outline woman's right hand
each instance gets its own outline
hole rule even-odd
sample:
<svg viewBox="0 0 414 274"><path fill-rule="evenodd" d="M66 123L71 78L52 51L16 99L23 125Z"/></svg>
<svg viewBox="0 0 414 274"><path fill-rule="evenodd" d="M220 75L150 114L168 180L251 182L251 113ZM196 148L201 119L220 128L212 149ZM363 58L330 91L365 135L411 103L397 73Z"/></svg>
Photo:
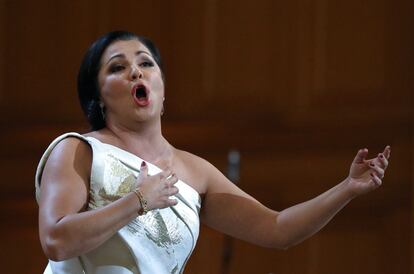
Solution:
<svg viewBox="0 0 414 274"><path fill-rule="evenodd" d="M147 203L148 210L160 209L176 205L179 202L175 199L171 199L170 197L178 193L179 191L175 184L178 180L177 176L173 172L168 169L152 176L148 176L148 168L147 164L143 161L140 169L140 173L137 179L137 189L139 189Z"/></svg>

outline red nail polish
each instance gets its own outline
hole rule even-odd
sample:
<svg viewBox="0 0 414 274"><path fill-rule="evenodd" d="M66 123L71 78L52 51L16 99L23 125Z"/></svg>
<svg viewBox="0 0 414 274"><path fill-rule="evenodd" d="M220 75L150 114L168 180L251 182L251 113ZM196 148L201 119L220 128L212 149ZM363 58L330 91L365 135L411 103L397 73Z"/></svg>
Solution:
<svg viewBox="0 0 414 274"><path fill-rule="evenodd" d="M145 167L146 166L146 162L144 161L142 161L141 166L141 167Z"/></svg>
<svg viewBox="0 0 414 274"><path fill-rule="evenodd" d="M384 158L384 157L381 153L379 156L380 158Z"/></svg>

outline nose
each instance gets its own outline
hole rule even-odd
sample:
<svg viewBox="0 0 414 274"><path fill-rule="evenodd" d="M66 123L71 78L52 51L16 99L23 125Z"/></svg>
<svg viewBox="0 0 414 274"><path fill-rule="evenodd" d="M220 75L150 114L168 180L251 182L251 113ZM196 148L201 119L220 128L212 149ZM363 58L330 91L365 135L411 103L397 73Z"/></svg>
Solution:
<svg viewBox="0 0 414 274"><path fill-rule="evenodd" d="M130 76L132 80L141 79L143 76L143 74L141 70L138 66L134 65L131 68L131 74Z"/></svg>

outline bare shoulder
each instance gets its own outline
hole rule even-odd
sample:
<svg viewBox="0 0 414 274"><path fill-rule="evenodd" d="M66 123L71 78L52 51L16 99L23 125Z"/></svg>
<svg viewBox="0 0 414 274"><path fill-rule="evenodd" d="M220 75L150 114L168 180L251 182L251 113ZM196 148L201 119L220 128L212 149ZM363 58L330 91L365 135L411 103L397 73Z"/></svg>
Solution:
<svg viewBox="0 0 414 274"><path fill-rule="evenodd" d="M84 157L91 156L91 150L90 146L87 142L76 137L67 137L59 142L53 150L49 158L70 158L74 156L80 157L78 156Z"/></svg>
<svg viewBox="0 0 414 274"><path fill-rule="evenodd" d="M39 219L41 223L50 222L54 222L66 214L71 213L75 213L86 208L88 199L89 183L92 159L92 150L87 142L76 137L67 137L59 142L54 148L46 161L40 181L40 192L41 192L39 204L40 215Z"/></svg>
<svg viewBox="0 0 414 274"><path fill-rule="evenodd" d="M186 175L189 177L188 182L195 185L195 188L199 187L199 194L206 194L218 192L225 191L233 192L235 187L233 183L228 180L226 176L218 169L208 161L198 156L188 152L181 150L176 149L176 156L179 160L178 161L185 167L183 167L186 171Z"/></svg>
<svg viewBox="0 0 414 274"><path fill-rule="evenodd" d="M204 171L207 169L215 167L206 160L196 155L186 151L178 149L175 149L175 155L183 162L188 166L196 170L200 171Z"/></svg>
<svg viewBox="0 0 414 274"><path fill-rule="evenodd" d="M57 176L60 174L66 174L70 172L74 172L85 176L90 173L90 170L92 158L92 151L88 143L81 139L76 137L69 137L62 140L55 146L50 155L46 163L44 171L42 177L49 177L46 175L52 175Z"/></svg>
<svg viewBox="0 0 414 274"><path fill-rule="evenodd" d="M196 155L183 150L174 149L174 169L176 169L177 174L183 181L187 183L194 188L201 194L205 194L208 190L209 179L212 173L219 172L213 165L206 160Z"/></svg>

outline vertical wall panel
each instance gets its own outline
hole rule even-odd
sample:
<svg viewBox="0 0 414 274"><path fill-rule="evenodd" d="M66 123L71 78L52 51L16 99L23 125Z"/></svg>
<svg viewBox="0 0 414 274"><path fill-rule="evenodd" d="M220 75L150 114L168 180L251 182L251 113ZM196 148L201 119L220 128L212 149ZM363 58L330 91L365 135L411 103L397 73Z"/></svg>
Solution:
<svg viewBox="0 0 414 274"><path fill-rule="evenodd" d="M8 247L0 259L6 273L40 273L46 262L37 237L37 207L34 201L33 177L38 159L50 141L64 131L84 131L87 127L78 103L76 91L76 75L83 54L94 39L110 30L125 29L150 37L158 44L165 64L166 82L166 112L163 118L165 135L174 145L202 156L222 170L226 171L226 154L231 147L239 149L242 156L240 187L271 208L280 210L310 198L331 187L347 175L350 162L358 148L368 146L372 155L391 143L393 156L383 186L377 191L355 200L318 234L300 245L286 251L265 249L233 239L233 252L229 267L230 273L303 273L312 274L345 273L414 273L413 131L414 47L413 25L414 2L409 0L352 1L296 0L283 2L270 0L248 1L211 0L157 1L120 0L58 1L0 0L0 123L2 127L0 163L0 171L3 175L0 196L0 211L2 215L0 241ZM223 264L223 249L227 239L223 235L203 226L199 242L185 273L221 273Z"/></svg>

